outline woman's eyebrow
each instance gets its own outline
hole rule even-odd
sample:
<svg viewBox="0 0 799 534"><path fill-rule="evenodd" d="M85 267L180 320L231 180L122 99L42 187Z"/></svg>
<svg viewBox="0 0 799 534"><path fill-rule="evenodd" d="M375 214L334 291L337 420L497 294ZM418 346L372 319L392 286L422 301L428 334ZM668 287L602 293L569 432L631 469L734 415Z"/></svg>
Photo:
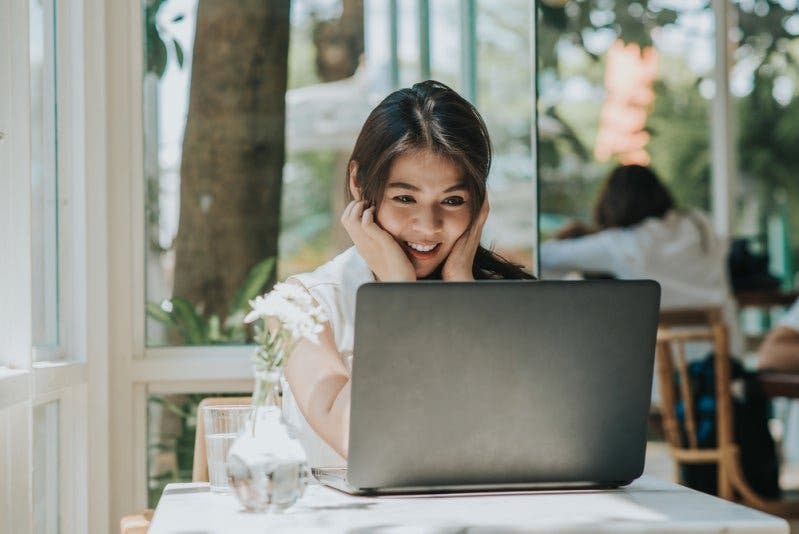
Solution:
<svg viewBox="0 0 799 534"><path fill-rule="evenodd" d="M411 184L403 182L393 182L388 184L388 188L393 188L404 189L414 191L419 191L421 190L417 187Z"/></svg>
<svg viewBox="0 0 799 534"><path fill-rule="evenodd" d="M420 188L408 183L404 182L393 182L388 184L388 188L392 188L403 189L413 191L420 191ZM456 191L467 190L466 182L460 182L450 187L443 191L445 193Z"/></svg>

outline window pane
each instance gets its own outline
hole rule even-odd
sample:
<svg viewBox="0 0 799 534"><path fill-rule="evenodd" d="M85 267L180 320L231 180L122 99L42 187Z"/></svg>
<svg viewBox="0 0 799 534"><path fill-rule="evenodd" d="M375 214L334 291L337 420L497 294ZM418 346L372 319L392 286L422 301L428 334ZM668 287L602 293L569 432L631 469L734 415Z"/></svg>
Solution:
<svg viewBox="0 0 799 534"><path fill-rule="evenodd" d="M59 467L59 403L55 401L34 407L33 412L33 480L34 530L35 534L54 534L60 531L59 518L60 514L59 491L60 484Z"/></svg>
<svg viewBox="0 0 799 534"><path fill-rule="evenodd" d="M32 194L31 219L32 253L32 308L33 344L38 347L56 347L59 342L58 233L58 203L56 95L56 52L55 5L54 0L29 0L30 38L29 46L31 105L31 165L30 169Z"/></svg>
<svg viewBox="0 0 799 534"><path fill-rule="evenodd" d="M797 64L799 45L799 14L797 1L781 1L748 2L734 1L736 26L731 33L735 43L730 74L730 88L737 112L740 186L735 234L747 236L762 250L767 251L770 259L769 272L782 279L784 289L794 287L794 274L799 263L799 210L794 208L799 205L799 154L796 149L799 143L799 71Z"/></svg>
<svg viewBox="0 0 799 534"><path fill-rule="evenodd" d="M430 45L432 78L453 87L457 87L460 83L461 30L460 19L460 0L433 0L429 2L430 8Z"/></svg>
<svg viewBox="0 0 799 534"><path fill-rule="evenodd" d="M283 2L266 2L252 9L223 2L187 0L149 0L144 3L146 72L144 80L145 161L147 196L147 340L148 346L247 342L242 323L240 288L263 292L275 279L314 269L351 244L338 220L345 205L344 170L358 133L371 109L391 91L392 65L390 1L294 0L289 13ZM530 267L534 224L530 137L529 15L524 1L507 4L512 17L486 1L476 10L478 83L486 94L476 99L494 137L498 155L491 176L492 214L485 233L500 251ZM462 91L460 1L428 2L432 75ZM404 87L422 79L420 1L397 1L398 46L397 77ZM277 274L270 273L263 261L277 257ZM268 38L258 41L261 25L269 25ZM505 30L518 33L512 40L502 37ZM516 54L513 69L505 54Z"/></svg>
<svg viewBox="0 0 799 534"><path fill-rule="evenodd" d="M714 18L709 2L694 0L662 0L588 2L547 0L537 3L538 29L537 56L539 93L538 112L540 187L540 231L544 240L569 218L578 218L590 224L592 206L598 187L611 168L620 163L650 164L662 178L674 195L678 204L707 210L709 206L710 152L710 104L713 96L714 40Z"/></svg>
<svg viewBox="0 0 799 534"><path fill-rule="evenodd" d="M200 401L207 397L249 396L249 393L191 393L187 394L152 394L148 396L147 409L148 477L148 507L155 508L165 486L173 482L191 482L197 418L197 408Z"/></svg>
<svg viewBox="0 0 799 534"><path fill-rule="evenodd" d="M530 37L531 17L529 0L516 0L500 2L482 0L477 3L477 93L476 104L487 124L493 144L494 154L489 182L491 214L484 231L484 244L493 243L503 256L530 268L533 257L533 242L536 225L534 213L535 188L531 150L532 94L532 65Z"/></svg>

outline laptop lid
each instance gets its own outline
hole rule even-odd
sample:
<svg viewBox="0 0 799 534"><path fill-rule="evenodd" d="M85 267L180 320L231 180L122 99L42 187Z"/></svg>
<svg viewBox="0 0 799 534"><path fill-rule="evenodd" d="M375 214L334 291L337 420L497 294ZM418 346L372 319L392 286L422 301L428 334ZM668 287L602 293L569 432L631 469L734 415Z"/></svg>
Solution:
<svg viewBox="0 0 799 534"><path fill-rule="evenodd" d="M631 482L643 472L659 304L660 286L654 281L601 280L597 281L517 281L372 283L361 286L357 295L347 482L355 488L577 483L615 485Z"/></svg>

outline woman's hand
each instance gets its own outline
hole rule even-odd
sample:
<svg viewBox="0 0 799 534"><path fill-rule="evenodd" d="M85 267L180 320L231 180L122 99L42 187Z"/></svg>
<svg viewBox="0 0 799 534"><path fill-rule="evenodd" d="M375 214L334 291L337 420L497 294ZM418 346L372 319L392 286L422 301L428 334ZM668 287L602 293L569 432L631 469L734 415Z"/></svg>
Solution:
<svg viewBox="0 0 799 534"><path fill-rule="evenodd" d="M379 281L416 281L416 275L412 264L401 247L390 234L381 228L374 220L375 207L365 208L365 201L351 201L345 209L341 217L341 222L355 245L357 249Z"/></svg>
<svg viewBox="0 0 799 534"><path fill-rule="evenodd" d="M445 261L442 271L442 279L446 281L470 281L474 280L473 271L474 257L479 246L483 228L488 216L490 208L487 196L474 223L457 239L450 253Z"/></svg>

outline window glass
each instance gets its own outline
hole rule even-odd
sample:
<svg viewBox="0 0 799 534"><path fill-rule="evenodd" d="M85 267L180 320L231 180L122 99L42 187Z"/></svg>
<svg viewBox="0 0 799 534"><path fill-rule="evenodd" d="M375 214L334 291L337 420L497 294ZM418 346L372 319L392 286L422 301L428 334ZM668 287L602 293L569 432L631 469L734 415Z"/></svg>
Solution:
<svg viewBox="0 0 799 534"><path fill-rule="evenodd" d="M714 18L710 2L698 0L585 1L571 0L543 0L537 3L538 29L537 56L539 93L538 107L540 215L539 229L544 240L569 219L576 218L590 224L594 198L606 174L619 163L650 164L671 190L679 206L710 209L710 109L714 91Z"/></svg>
<svg viewBox="0 0 799 534"><path fill-rule="evenodd" d="M300 0L289 2L266 2L248 8L223 2L200 2L193 0L145 0L144 128L147 238L146 249L147 346L247 342L247 333L241 322L248 298L269 288L275 280L316 268L351 244L338 221L345 204L345 167L358 133L369 112L390 92L395 78L403 87L422 80L422 2L407 0L396 1L397 57L393 62L390 36L392 1ZM502 8L482 1L472 13L476 36L470 43L461 36L461 4L456 1L429 2L430 62L433 76L461 91L466 86L461 59L468 52L476 61L477 106L483 112L494 139L497 156L491 178L492 214L486 229L487 244L530 267L534 227L530 134L529 7L517 0Z"/></svg>
<svg viewBox="0 0 799 534"><path fill-rule="evenodd" d="M55 401L41 405L35 406L33 410L33 483L34 533L39 534L57 534L60 530L59 524L60 518L59 489L60 485L59 466L59 403Z"/></svg>
<svg viewBox="0 0 799 534"><path fill-rule="evenodd" d="M799 184L799 155L795 147L799 146L799 32L799 7L796 1L752 1L738 0L733 2L732 15L734 26L731 35L733 48L730 87L734 104L733 111L737 116L737 141L740 187L736 209L736 234L748 237L756 251L769 253L769 272L780 278L784 289L794 288L794 275L799 264Z"/></svg>
<svg viewBox="0 0 799 534"><path fill-rule="evenodd" d="M29 0L29 37L31 134L30 145L32 269L32 331L34 347L53 348L59 344L59 260L58 215L57 128L56 113L57 105L55 0Z"/></svg>
<svg viewBox="0 0 799 534"><path fill-rule="evenodd" d="M494 154L489 182L491 213L484 232L484 244L492 244L506 257L530 269L533 259L533 246L536 229L534 172L531 149L532 95L532 65L530 36L531 8L528 0L516 0L501 2L483 0L476 3L476 104L484 117L492 139Z"/></svg>
<svg viewBox="0 0 799 534"><path fill-rule="evenodd" d="M148 485L148 506L154 509L166 485L173 482L192 482L192 475L195 440L199 402L207 397L248 396L248 393L187 393L185 394L149 394L147 402Z"/></svg>

